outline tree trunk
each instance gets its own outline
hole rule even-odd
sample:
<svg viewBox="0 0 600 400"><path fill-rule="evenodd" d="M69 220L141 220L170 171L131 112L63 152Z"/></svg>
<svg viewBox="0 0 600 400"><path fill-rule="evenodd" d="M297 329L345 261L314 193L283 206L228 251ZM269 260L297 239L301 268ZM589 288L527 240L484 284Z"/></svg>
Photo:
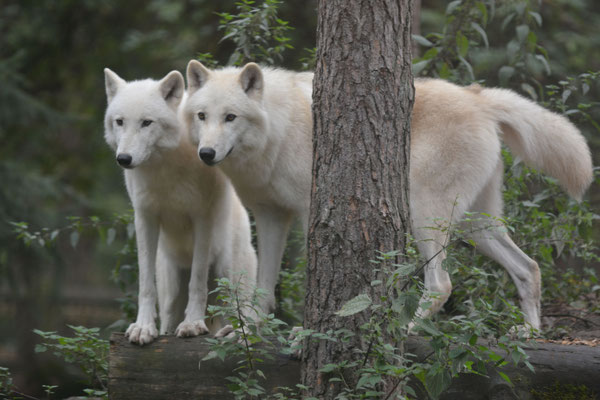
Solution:
<svg viewBox="0 0 600 400"><path fill-rule="evenodd" d="M420 21L421 9L422 0L413 0L411 14L412 12L411 22L412 26L411 33L417 35L421 35L421 25ZM412 57L416 58L420 56L418 43L416 41L412 41Z"/></svg>
<svg viewBox="0 0 600 400"><path fill-rule="evenodd" d="M327 341L307 341L304 346L302 381L308 388L307 395L323 399L334 398L343 388L339 382L329 382L329 376L318 371L324 366L357 357L351 350L360 349L367 350L368 344L360 340L359 327L369 318L368 311L343 318L334 314L349 300L360 294L366 293L376 300L383 286L371 287L370 282L377 278L370 262L382 252L405 249L405 233L409 230L408 190L410 114L414 96L414 91L411 73L410 40L411 0L320 0L318 9L317 56L313 95L314 139L313 180L308 238L308 272L304 327L320 332L345 328L357 333L346 343ZM354 371L344 375L345 382L352 388L358 377Z"/></svg>

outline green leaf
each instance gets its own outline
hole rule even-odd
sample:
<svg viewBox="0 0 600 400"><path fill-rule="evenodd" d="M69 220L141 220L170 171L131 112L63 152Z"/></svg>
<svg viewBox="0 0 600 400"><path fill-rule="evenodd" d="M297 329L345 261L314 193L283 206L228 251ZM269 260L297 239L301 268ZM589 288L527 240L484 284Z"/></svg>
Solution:
<svg viewBox="0 0 600 400"><path fill-rule="evenodd" d="M539 54L535 55L536 60L537 59L543 64L546 71L546 74L550 76L551 72L550 66L547 60L543 55Z"/></svg>
<svg viewBox="0 0 600 400"><path fill-rule="evenodd" d="M426 38L422 36L414 34L412 35L412 39L416 41L418 44L426 47L430 47L434 46L434 44Z"/></svg>
<svg viewBox="0 0 600 400"><path fill-rule="evenodd" d="M513 362L517 366L520 361L522 357L522 356L519 352L515 351L514 351L512 352L511 353L511 357L513 361Z"/></svg>
<svg viewBox="0 0 600 400"><path fill-rule="evenodd" d="M425 379L425 386L427 390L431 397L435 399L439 398L440 394L446 389L450 386L451 377L448 371L443 369L439 369L436 373L432 375L428 374Z"/></svg>
<svg viewBox="0 0 600 400"><path fill-rule="evenodd" d="M500 85L503 86L507 86L508 83L510 79L514 74L515 73L515 69L514 67L505 65L500 68L498 73L499 77Z"/></svg>
<svg viewBox="0 0 600 400"><path fill-rule="evenodd" d="M520 25L516 27L517 40L518 39L520 43L524 43L527 39L529 32L529 26L525 25Z"/></svg>
<svg viewBox="0 0 600 400"><path fill-rule="evenodd" d="M514 58L517 54L519 51L520 47L518 42L514 40L510 40L506 47L506 49L507 55L509 59L514 59Z"/></svg>
<svg viewBox="0 0 600 400"><path fill-rule="evenodd" d="M529 15L533 17L535 20L539 28L540 27L542 26L542 18L540 14L536 12L533 11L529 11Z"/></svg>
<svg viewBox="0 0 600 400"><path fill-rule="evenodd" d="M421 59L424 60L430 60L434 58L438 55L439 51L438 47L435 47L428 49L423 55Z"/></svg>
<svg viewBox="0 0 600 400"><path fill-rule="evenodd" d="M589 84L585 83L583 83L582 86L582 93L584 96L589 92L590 88Z"/></svg>
<svg viewBox="0 0 600 400"><path fill-rule="evenodd" d="M453 349L449 352L449 355L450 359L455 359L459 358L467 352L467 350L458 347Z"/></svg>
<svg viewBox="0 0 600 400"><path fill-rule="evenodd" d="M417 319L416 324L417 326L433 336L441 336L443 335L435 326L431 320L427 319Z"/></svg>
<svg viewBox="0 0 600 400"><path fill-rule="evenodd" d="M449 79L451 74L450 69L447 63L444 62L439 70L439 74L440 78L445 79Z"/></svg>
<svg viewBox="0 0 600 400"><path fill-rule="evenodd" d="M361 312L367 308L372 304L372 300L370 298L367 294L360 294L347 302L342 306L341 310L335 313L336 315L344 317L345 316L350 316Z"/></svg>
<svg viewBox="0 0 600 400"><path fill-rule="evenodd" d="M497 371L500 376L508 383L512 386L512 382L510 378L504 373L500 371Z"/></svg>
<svg viewBox="0 0 600 400"><path fill-rule="evenodd" d="M458 56L458 58L462 64L466 67L468 73L471 80L474 81L475 79L474 73L473 69L471 65L464 57L460 56Z"/></svg>
<svg viewBox="0 0 600 400"><path fill-rule="evenodd" d="M469 46L469 42L466 36L464 36L459 30L456 35L456 41L457 49L459 56L463 57L467 55Z"/></svg>
<svg viewBox="0 0 600 400"><path fill-rule="evenodd" d="M338 364L326 364L326 365L322 367L319 371L323 373L329 373L334 371L338 369Z"/></svg>
<svg viewBox="0 0 600 400"><path fill-rule="evenodd" d="M413 75L418 76L421 72L431 61L432 60L425 60L417 62L413 64L412 65L412 71Z"/></svg>
<svg viewBox="0 0 600 400"><path fill-rule="evenodd" d="M530 85L526 83L522 83L521 85L521 89L527 93L534 101L537 101L538 96L534 88Z"/></svg>
<svg viewBox="0 0 600 400"><path fill-rule="evenodd" d="M373 386L381 382L382 378L380 375L363 374L360 378L357 384L357 388L361 388L368 385L369 386Z"/></svg>
<svg viewBox="0 0 600 400"><path fill-rule="evenodd" d="M456 0L449 3L446 8L446 14L448 15L452 14L452 12L463 2L460 0Z"/></svg>
<svg viewBox="0 0 600 400"><path fill-rule="evenodd" d="M34 348L35 353L41 353L46 351L47 349L47 347L45 345L41 344L36 344L35 349Z"/></svg>
<svg viewBox="0 0 600 400"><path fill-rule="evenodd" d="M485 31L478 23L474 22L471 23L472 28L478 32L482 38L484 42L486 48L489 48L489 44L486 32Z"/></svg>
<svg viewBox="0 0 600 400"><path fill-rule="evenodd" d="M482 20L484 25L487 25L488 15L488 13L486 5L482 2L481 1L476 3L476 6L479 10L482 16Z"/></svg>
<svg viewBox="0 0 600 400"><path fill-rule="evenodd" d="M566 103L567 99L568 99L572 92L571 90L567 89L568 90L564 90L561 96L561 99L562 103Z"/></svg>

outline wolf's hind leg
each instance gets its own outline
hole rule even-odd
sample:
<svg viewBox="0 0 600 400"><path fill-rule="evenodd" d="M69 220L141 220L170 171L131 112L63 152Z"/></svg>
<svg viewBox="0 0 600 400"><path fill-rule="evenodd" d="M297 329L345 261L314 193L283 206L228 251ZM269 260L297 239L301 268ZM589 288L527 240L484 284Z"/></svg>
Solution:
<svg viewBox="0 0 600 400"><path fill-rule="evenodd" d="M474 218L474 221L462 224L468 236L474 241L478 251L496 261L505 268L516 285L520 298L521 307L525 317L525 321L535 329L539 329L541 324L541 275L537 263L525 254L513 241L509 236L503 224L495 218L502 215L502 199L501 188L503 173L502 163L499 162L496 172L481 192L472 207L472 211L485 213L490 216L481 216Z"/></svg>
<svg viewBox="0 0 600 400"><path fill-rule="evenodd" d="M160 323L160 329L159 333L162 335L174 332L176 325L183 319L187 296L187 288L185 282L186 272L179 267L175 259L168 254L168 249L164 249L160 239L159 240L159 248L157 256L157 270L156 275L157 279L158 299Z"/></svg>
<svg viewBox="0 0 600 400"><path fill-rule="evenodd" d="M476 231L470 234L470 236L476 244L476 249L485 255L493 259L505 268L516 285L520 299L520 303L526 322L536 329L539 329L541 325L541 276L538 264L524 253L512 240L508 235L503 228L496 226L488 229Z"/></svg>

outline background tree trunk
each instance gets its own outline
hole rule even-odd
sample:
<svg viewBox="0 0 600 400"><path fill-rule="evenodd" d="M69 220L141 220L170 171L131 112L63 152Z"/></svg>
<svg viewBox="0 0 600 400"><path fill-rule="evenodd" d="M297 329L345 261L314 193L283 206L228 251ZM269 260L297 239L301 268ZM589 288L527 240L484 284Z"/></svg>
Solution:
<svg viewBox="0 0 600 400"><path fill-rule="evenodd" d="M371 261L381 252L405 249L405 233L409 227L408 196L409 140L410 116L414 95L411 71L410 40L411 0L320 0L318 9L317 56L313 96L314 138L313 181L308 239L308 276L305 311L305 327L320 332L345 328L358 333L360 325L368 318L367 312L344 318L335 315L345 302L362 293L367 293L376 299L381 286L371 287L370 282L376 278ZM339 383L329 383L329 376L318 371L325 365L356 357L351 350L366 347L357 334L347 343L324 341L308 341L303 354L302 383L308 387L307 394L322 399L333 398L342 388ZM357 375L350 373L344 379L351 386L356 383Z"/></svg>

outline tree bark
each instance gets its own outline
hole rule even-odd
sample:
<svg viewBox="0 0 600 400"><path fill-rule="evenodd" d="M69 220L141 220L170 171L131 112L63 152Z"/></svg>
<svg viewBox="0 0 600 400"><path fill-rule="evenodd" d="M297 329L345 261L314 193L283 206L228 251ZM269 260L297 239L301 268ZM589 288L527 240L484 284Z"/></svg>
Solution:
<svg viewBox="0 0 600 400"><path fill-rule="evenodd" d="M306 341L303 354L302 382L309 388L306 394L321 399L334 398L342 388L338 382L330 383L328 376L318 371L326 364L339 362L355 357L353 349L367 349L368 344L360 340L359 327L369 318L368 311L344 318L335 315L345 302L362 293L368 293L372 299L377 299L383 286L371 287L370 283L376 278L371 261L378 256L377 252L404 251L405 235L409 228L408 189L410 114L414 97L414 90L411 73L411 0L320 0L318 9L317 58L313 94L314 137L313 142L313 178L308 238L308 269L305 314L305 327L320 332L345 328L357 334L346 343L327 341ZM350 387L356 383L357 375L351 372L343 378Z"/></svg>

